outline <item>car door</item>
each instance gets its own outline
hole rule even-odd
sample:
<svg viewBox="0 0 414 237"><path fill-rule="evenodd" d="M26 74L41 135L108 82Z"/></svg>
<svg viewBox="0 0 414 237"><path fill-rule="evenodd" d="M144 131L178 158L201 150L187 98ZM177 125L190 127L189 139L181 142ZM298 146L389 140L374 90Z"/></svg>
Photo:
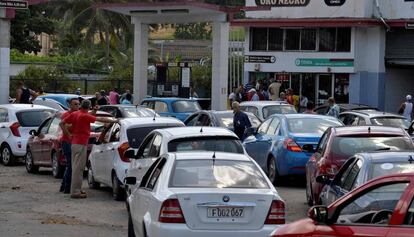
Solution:
<svg viewBox="0 0 414 237"><path fill-rule="evenodd" d="M104 183L107 185L111 185L112 181L108 182L107 173L111 171L110 170L108 171L107 163L111 156L112 152L110 149L110 143L109 145L111 138L113 129L115 125L114 123L111 128L107 131L105 135L102 143L98 145L94 145L92 149L90 160L94 174L94 176L95 180L99 182Z"/></svg>
<svg viewBox="0 0 414 237"><path fill-rule="evenodd" d="M47 164L46 159L44 156L44 147L43 143L45 143L46 139L46 134L48 133L49 127L53 119L49 118L42 123L37 132L36 136L34 136L32 141L31 143L30 150L32 153L33 162L36 164L44 165L46 162Z"/></svg>
<svg viewBox="0 0 414 237"><path fill-rule="evenodd" d="M390 228L390 223L400 214L399 212L402 205L401 197L406 196L406 192L410 191L408 181L403 182L399 181L389 181L363 190L355 195L351 195L336 204L337 206L329 210L334 210L332 216L332 225L317 225L313 236L334 236L343 237L347 236L362 237L385 237L392 228ZM374 217L375 214L386 209L389 215L377 215L378 218ZM397 234L392 236L401 236Z"/></svg>
<svg viewBox="0 0 414 237"><path fill-rule="evenodd" d="M184 122L186 126L196 126L197 121L198 121L199 114L197 113L192 115Z"/></svg>
<svg viewBox="0 0 414 237"><path fill-rule="evenodd" d="M259 127L257 132L254 136L250 136L244 140L244 145L248 154L258 162L261 161L262 163L263 164L259 164L262 168L266 168L266 166L263 162L262 158L264 153L269 150L269 146L271 145L271 139L268 137L267 132L271 123L273 120L273 118L267 120Z"/></svg>
<svg viewBox="0 0 414 237"><path fill-rule="evenodd" d="M414 199L413 197L414 193L412 190L410 194L407 199L406 197L407 203L411 199L410 205L404 210L403 208L401 214L401 218L396 218L393 224L395 224L390 226L390 230L387 234L387 237L396 237L394 236L403 237L409 237L413 236L414 226Z"/></svg>
<svg viewBox="0 0 414 237"><path fill-rule="evenodd" d="M9 124L8 114L8 110L4 108L0 108L0 143L1 143L6 140L6 139L9 135L10 134L8 126Z"/></svg>
<svg viewBox="0 0 414 237"><path fill-rule="evenodd" d="M107 184L112 186L112 173L115 155L115 151L116 152L119 145L120 133L121 127L119 123L115 123L112 127L110 134L108 143L106 143L103 150L103 154L101 162L102 164L102 169L103 181Z"/></svg>
<svg viewBox="0 0 414 237"><path fill-rule="evenodd" d="M52 165L51 156L54 141L57 137L59 132L59 125L61 121L61 120L57 118L53 118L49 125L49 127L42 140L42 149L41 153L42 159L43 162L48 165Z"/></svg>

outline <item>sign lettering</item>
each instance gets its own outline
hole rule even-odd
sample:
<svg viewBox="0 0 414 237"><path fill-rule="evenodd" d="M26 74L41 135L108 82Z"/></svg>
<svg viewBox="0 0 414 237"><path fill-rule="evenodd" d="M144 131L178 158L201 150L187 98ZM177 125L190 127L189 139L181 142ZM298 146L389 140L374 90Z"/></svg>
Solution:
<svg viewBox="0 0 414 237"><path fill-rule="evenodd" d="M326 5L331 6L340 6L345 5L343 4L347 1L345 0L325 0Z"/></svg>
<svg viewBox="0 0 414 237"><path fill-rule="evenodd" d="M257 6L262 6L281 7L303 7L308 5L310 1L311 0L255 0Z"/></svg>
<svg viewBox="0 0 414 237"><path fill-rule="evenodd" d="M245 58L245 62L250 63L275 63L276 61L276 57L272 56L265 56L255 55L247 56L246 54Z"/></svg>
<svg viewBox="0 0 414 237"><path fill-rule="evenodd" d="M354 67L354 59L336 59L310 58L309 59L303 58L297 58L295 62L296 66L301 67Z"/></svg>
<svg viewBox="0 0 414 237"><path fill-rule="evenodd" d="M4 0L0 1L0 8L5 8L22 9L27 9L28 7L28 1L23 1L7 0Z"/></svg>

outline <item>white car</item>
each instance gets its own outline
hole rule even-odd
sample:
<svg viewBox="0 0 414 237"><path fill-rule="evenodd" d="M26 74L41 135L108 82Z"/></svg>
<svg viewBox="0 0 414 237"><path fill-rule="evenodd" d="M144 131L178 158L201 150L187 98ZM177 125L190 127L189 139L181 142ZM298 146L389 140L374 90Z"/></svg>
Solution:
<svg viewBox="0 0 414 237"><path fill-rule="evenodd" d="M179 128L157 129L148 134L142 143L136 155L135 154L130 156L127 154L131 159L130 165L126 176L131 176L136 177L138 182L140 182L143 176L156 159L168 152L193 151L217 151L242 154L248 155L239 139L233 132L225 128L213 127L185 127L183 128ZM128 186L127 192L130 193L132 189L136 188L138 186Z"/></svg>
<svg viewBox="0 0 414 237"><path fill-rule="evenodd" d="M217 152L177 152L165 154L155 161L143 178L138 188L131 193L127 200L130 206L129 213L128 236L175 237L221 237L236 236L240 237L255 236L268 236L272 231L285 223L285 204L262 169L249 157L243 154L236 154ZM126 182L132 185L136 181L136 177L127 177Z"/></svg>
<svg viewBox="0 0 414 237"><path fill-rule="evenodd" d="M130 159L125 156L124 152L129 148L133 148L138 149L142 141L148 133L155 129L169 127L181 127L185 126L182 122L174 118L154 117L143 117L139 118L129 118L120 120L120 122L113 125L108 132L102 134L104 142L93 146L89 156L88 173L88 183L90 188L99 188L100 184L103 184L113 188L113 196L115 200L123 200L125 192L123 186L123 181L129 166Z"/></svg>
<svg viewBox="0 0 414 237"><path fill-rule="evenodd" d="M24 157L26 154L27 141L30 136L29 132L38 128L43 121L56 112L54 109L44 106L27 104L4 104L0 106L0 152L3 164L7 166L12 164L17 161L16 159L20 157Z"/></svg>
<svg viewBox="0 0 414 237"><path fill-rule="evenodd" d="M297 113L297 112L294 106L282 101L246 101L248 102L244 102L240 103L240 109L243 111L250 112L257 116L262 122L266 120L269 117L274 114L288 114Z"/></svg>

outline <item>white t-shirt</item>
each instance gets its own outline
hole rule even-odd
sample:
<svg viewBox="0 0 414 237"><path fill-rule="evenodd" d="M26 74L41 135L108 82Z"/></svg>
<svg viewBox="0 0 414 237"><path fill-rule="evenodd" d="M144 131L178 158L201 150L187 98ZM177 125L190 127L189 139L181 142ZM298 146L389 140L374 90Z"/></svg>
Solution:
<svg viewBox="0 0 414 237"><path fill-rule="evenodd" d="M235 99L235 94L233 91L229 96L229 100L230 100L234 101Z"/></svg>

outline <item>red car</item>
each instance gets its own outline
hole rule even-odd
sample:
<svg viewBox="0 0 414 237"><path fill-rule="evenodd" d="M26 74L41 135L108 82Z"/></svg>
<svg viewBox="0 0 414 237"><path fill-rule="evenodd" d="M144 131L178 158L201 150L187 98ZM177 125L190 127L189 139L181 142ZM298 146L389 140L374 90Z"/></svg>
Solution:
<svg viewBox="0 0 414 237"><path fill-rule="evenodd" d="M321 183L316 182L316 178L321 175L326 175L330 178L333 178L340 168L346 161L350 157L357 153L372 151L381 151L392 150L396 151L405 150L414 150L413 142L405 130L401 128L377 126L353 126L349 127L337 127L328 129L321 138L315 152L306 165L306 194L308 205L320 204L319 196L323 186ZM312 149L312 146L306 146L306 148Z"/></svg>
<svg viewBox="0 0 414 237"><path fill-rule="evenodd" d="M52 167L52 173L55 178L60 178L63 176L66 164L66 161L61 150L61 144L60 139L62 132L59 125L61 121L60 116L62 114L57 114L47 119L41 124L37 130L30 131L31 136L28 140L27 146L27 150L25 158L25 165L28 173L37 173L40 167ZM88 148L88 156L93 144L95 144L103 128L103 124L97 122L91 125L91 133ZM99 112L98 110L97 116L113 117L111 115L105 112Z"/></svg>
<svg viewBox="0 0 414 237"><path fill-rule="evenodd" d="M336 201L329 206L315 206L311 208L308 213L309 218L297 221L279 228L274 231L271 235L273 237L333 236L342 237L358 236L371 237L414 237L414 173L407 174L399 174L381 177L373 180L360 187L355 189L346 195Z"/></svg>

